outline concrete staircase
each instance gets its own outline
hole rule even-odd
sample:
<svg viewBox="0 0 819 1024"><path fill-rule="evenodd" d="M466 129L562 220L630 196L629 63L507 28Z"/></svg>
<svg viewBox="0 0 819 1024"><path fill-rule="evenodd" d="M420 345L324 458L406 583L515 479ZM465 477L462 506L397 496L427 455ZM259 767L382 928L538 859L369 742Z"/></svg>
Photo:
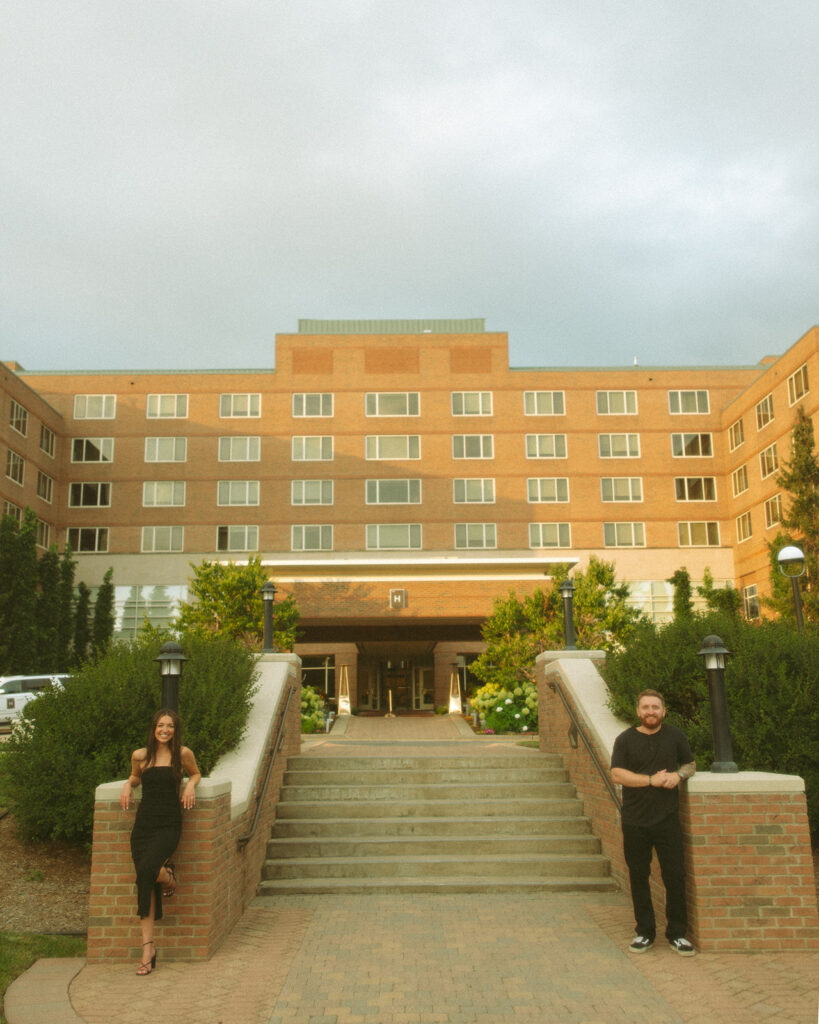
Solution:
<svg viewBox="0 0 819 1024"><path fill-rule="evenodd" d="M616 888L582 808L558 756L533 753L529 756L435 757L290 757L258 894L405 892L604 891Z"/></svg>

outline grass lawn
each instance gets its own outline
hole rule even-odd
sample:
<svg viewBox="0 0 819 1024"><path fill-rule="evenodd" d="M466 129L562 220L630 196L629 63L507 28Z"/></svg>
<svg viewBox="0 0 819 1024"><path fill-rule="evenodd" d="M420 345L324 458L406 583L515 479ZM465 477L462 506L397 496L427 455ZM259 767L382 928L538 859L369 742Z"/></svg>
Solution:
<svg viewBox="0 0 819 1024"><path fill-rule="evenodd" d="M6 1018L1 1009L6 990L13 980L23 973L39 958L66 957L84 956L86 951L86 940L81 937L49 935L30 933L23 934L7 932L0 932L0 1024L6 1024Z"/></svg>

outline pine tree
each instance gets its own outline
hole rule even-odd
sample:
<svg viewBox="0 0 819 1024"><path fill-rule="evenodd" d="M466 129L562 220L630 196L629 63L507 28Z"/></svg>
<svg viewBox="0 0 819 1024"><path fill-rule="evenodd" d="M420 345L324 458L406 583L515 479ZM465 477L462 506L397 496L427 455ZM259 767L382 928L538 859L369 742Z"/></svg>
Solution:
<svg viewBox="0 0 819 1024"><path fill-rule="evenodd" d="M686 567L681 567L666 581L674 587L673 602L673 619L690 618L693 612L692 587L690 575Z"/></svg>
<svg viewBox="0 0 819 1024"><path fill-rule="evenodd" d="M53 673L59 670L60 570L60 559L57 545L52 545L41 555L38 566L39 585L36 596L36 620L37 642L36 670L42 673Z"/></svg>
<svg viewBox="0 0 819 1024"><path fill-rule="evenodd" d="M75 605L74 584L76 565L71 548L67 543L61 557L58 588L59 598L59 616L57 650L57 663L59 671L67 672L70 667L75 625Z"/></svg>
<svg viewBox="0 0 819 1024"><path fill-rule="evenodd" d="M77 588L77 599L75 609L74 621L73 654L72 659L75 667L81 667L88 658L90 649L91 639L90 613L91 601L90 590L84 582L80 581Z"/></svg>
<svg viewBox="0 0 819 1024"><path fill-rule="evenodd" d="M115 592L113 582L113 568L109 568L103 578L103 582L99 588L97 593L94 607L92 633L92 646L95 656L102 654L109 646L113 636L115 617L114 613L115 599Z"/></svg>
<svg viewBox="0 0 819 1024"><path fill-rule="evenodd" d="M37 633L36 610L38 579L38 566L36 550L36 514L27 507L20 527L12 517L4 517L0 537L0 591L2 595L2 619L0 623L3 640L1 674L33 674L37 667Z"/></svg>

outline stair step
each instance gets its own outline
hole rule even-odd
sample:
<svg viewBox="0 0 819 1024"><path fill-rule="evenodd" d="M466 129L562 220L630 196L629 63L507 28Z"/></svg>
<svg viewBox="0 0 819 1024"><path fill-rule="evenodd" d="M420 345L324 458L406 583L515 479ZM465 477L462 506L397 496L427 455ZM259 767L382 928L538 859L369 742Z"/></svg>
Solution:
<svg viewBox="0 0 819 1024"><path fill-rule="evenodd" d="M452 768L465 771L472 771L496 768L526 767L532 769L542 766L556 766L563 769L563 762L560 755L546 754L534 750L515 755L504 755L480 757L459 756L441 757L395 756L349 757L297 755L288 758L287 769L295 771L334 771L344 775L351 771L362 770L444 770Z"/></svg>
<svg viewBox="0 0 819 1024"><path fill-rule="evenodd" d="M305 818L277 819L272 826L272 838L383 836L443 836L447 835L468 836L511 834L522 835L548 835L558 833L591 834L589 819L579 816L528 817L521 816L495 817L481 816L452 818L434 817L332 818Z"/></svg>
<svg viewBox="0 0 819 1024"><path fill-rule="evenodd" d="M568 775L560 764L538 765L512 765L464 769L460 764L436 768L359 768L346 771L341 776L338 770L327 769L299 770L287 770L284 777L284 786L321 785L379 785L409 785L439 783L469 784L486 783L524 783L565 781Z"/></svg>
<svg viewBox="0 0 819 1024"><path fill-rule="evenodd" d="M487 799L475 800L469 795L457 800L398 800L389 802L387 809L389 817L468 817L479 815L491 817L520 816L562 816L581 814L582 802L576 798L517 799L513 801L502 799ZM278 819L309 818L336 818L341 808L340 802L280 801L276 808ZM385 811L385 801L375 802L360 800L343 805L344 816L351 818L381 818Z"/></svg>
<svg viewBox="0 0 819 1024"><path fill-rule="evenodd" d="M440 875L428 878L340 878L263 880L251 905L261 907L268 906L264 897L299 894L335 894L454 893L544 892L614 892L619 888L611 877L547 876L508 876L502 880L472 877Z"/></svg>
<svg viewBox="0 0 819 1024"><path fill-rule="evenodd" d="M564 781L546 782L483 783L473 784L468 779L459 784L447 783L434 783L410 786L401 784L371 785L363 786L338 782L325 785L283 785L281 792L281 802L309 802L316 801L343 802L363 800L370 802L374 801L460 799L478 800L487 799L512 799L543 796L573 796L575 791L572 784Z"/></svg>
<svg viewBox="0 0 819 1024"><path fill-rule="evenodd" d="M467 836L354 836L347 838L330 837L276 838L267 841L267 855L268 859L333 858L355 859L386 856L455 856L471 858L489 856L513 857L519 854L594 854L599 852L599 841L592 834L539 836L486 834Z"/></svg>

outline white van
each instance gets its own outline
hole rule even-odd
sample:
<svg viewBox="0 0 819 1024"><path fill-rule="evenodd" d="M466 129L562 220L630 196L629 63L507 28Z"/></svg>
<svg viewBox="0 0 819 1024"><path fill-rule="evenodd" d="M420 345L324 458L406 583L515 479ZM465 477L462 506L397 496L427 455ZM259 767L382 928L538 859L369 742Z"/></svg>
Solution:
<svg viewBox="0 0 819 1024"><path fill-rule="evenodd" d="M20 675L0 677L0 724L9 724L18 719L23 707L45 689L54 686L61 686L65 680L69 678L68 675L40 675L24 676Z"/></svg>

